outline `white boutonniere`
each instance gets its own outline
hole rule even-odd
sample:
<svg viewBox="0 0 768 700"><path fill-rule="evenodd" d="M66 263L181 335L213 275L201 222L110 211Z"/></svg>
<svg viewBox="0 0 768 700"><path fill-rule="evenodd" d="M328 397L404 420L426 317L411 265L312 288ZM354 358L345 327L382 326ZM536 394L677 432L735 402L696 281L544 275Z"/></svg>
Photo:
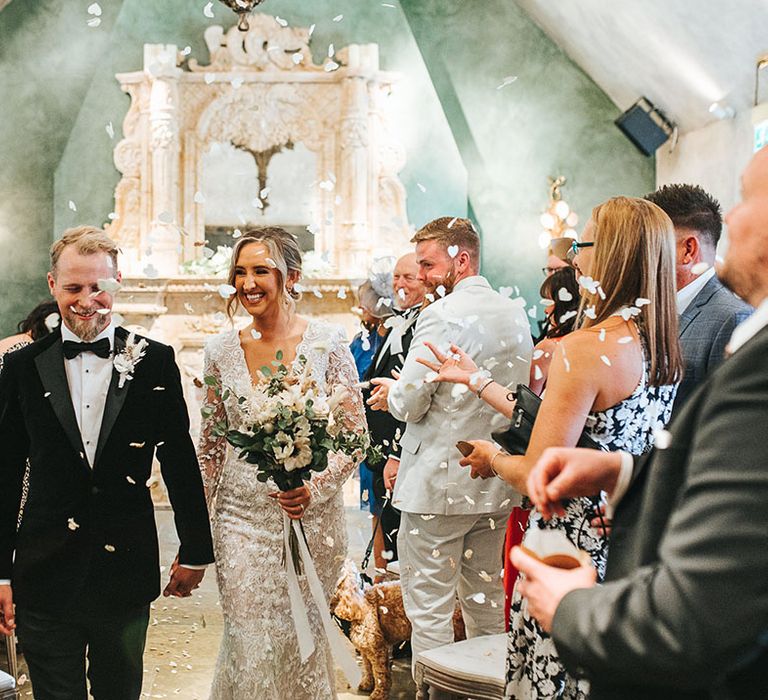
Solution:
<svg viewBox="0 0 768 700"><path fill-rule="evenodd" d="M122 351L114 357L113 363L116 370L119 374L119 379L118 388L122 389L126 381L131 380L136 366L145 354L145 350L148 345L147 340L142 338L137 343L135 333L131 332L127 339L125 347Z"/></svg>

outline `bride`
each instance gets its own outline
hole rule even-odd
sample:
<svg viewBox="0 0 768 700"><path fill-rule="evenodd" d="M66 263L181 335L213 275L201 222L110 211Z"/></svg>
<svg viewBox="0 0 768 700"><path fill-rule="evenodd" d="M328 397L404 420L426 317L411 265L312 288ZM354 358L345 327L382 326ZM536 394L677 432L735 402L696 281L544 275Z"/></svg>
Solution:
<svg viewBox="0 0 768 700"><path fill-rule="evenodd" d="M256 467L239 458L214 429L218 422L238 423L238 396L244 396L261 377L260 368L271 365L280 350L285 365L304 355L316 381L330 393L339 385L351 386L358 378L341 327L300 317L295 313L296 285L301 272L301 254L295 238L280 228L258 228L244 233L234 246L228 282L237 290L226 306L231 319L239 304L252 316L252 323L242 330L226 331L212 338L205 347L205 376L215 377L222 391L209 388L203 412L199 452L212 520L218 584L225 626L211 694L215 700L296 699L336 698L334 664L317 610L312 604L305 577L299 579L308 612L316 649L305 663L301 662L291 612L283 553L283 510L292 519L302 518L304 530L327 599L332 593L345 558L347 543L341 487L357 464L343 455L329 454L327 470L314 475L309 484L284 493L256 479ZM366 426L360 392L350 390L345 408L351 427Z"/></svg>

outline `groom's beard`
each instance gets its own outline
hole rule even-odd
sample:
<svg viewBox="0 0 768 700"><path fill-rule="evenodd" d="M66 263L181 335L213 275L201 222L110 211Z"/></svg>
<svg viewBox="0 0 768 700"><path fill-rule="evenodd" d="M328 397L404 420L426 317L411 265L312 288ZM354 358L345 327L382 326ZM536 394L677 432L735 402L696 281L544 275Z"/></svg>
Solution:
<svg viewBox="0 0 768 700"><path fill-rule="evenodd" d="M104 307L94 307L93 314L90 318L82 318L77 312L85 312L86 310L69 306L64 316L64 318L70 330L84 342L90 342L95 338L109 325L111 318L111 313L96 313L96 310Z"/></svg>

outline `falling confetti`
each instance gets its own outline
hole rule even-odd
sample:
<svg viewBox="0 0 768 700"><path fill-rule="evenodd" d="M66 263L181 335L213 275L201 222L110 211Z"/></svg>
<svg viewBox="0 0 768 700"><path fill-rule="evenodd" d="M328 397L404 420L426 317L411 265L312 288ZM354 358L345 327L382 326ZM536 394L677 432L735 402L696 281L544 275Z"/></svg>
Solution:
<svg viewBox="0 0 768 700"><path fill-rule="evenodd" d="M333 22L339 22L343 20L343 14L339 14L333 18Z"/></svg>
<svg viewBox="0 0 768 700"><path fill-rule="evenodd" d="M425 186L420 183L417 183L417 186L422 193L426 193L427 189Z"/></svg>
<svg viewBox="0 0 768 700"><path fill-rule="evenodd" d="M74 518L69 518L68 521L68 528L72 531L76 531L80 526L75 520Z"/></svg>
<svg viewBox="0 0 768 700"><path fill-rule="evenodd" d="M611 365L610 359L605 355L601 355L600 358L603 363L610 367Z"/></svg>
<svg viewBox="0 0 768 700"><path fill-rule="evenodd" d="M68 206L71 211L75 212L77 211L77 207L74 201L70 200L68 202Z"/></svg>
<svg viewBox="0 0 768 700"><path fill-rule="evenodd" d="M116 549L113 545L109 544L105 544L104 547L105 550L110 553L114 553L116 550Z"/></svg>
<svg viewBox="0 0 768 700"><path fill-rule="evenodd" d="M666 449L670 446L672 439L672 435L669 431L662 429L654 431L654 443L657 448L662 450Z"/></svg>
<svg viewBox="0 0 768 700"><path fill-rule="evenodd" d="M503 78L502 82L495 89L500 90L515 82L519 76L514 75L510 75Z"/></svg>
<svg viewBox="0 0 768 700"><path fill-rule="evenodd" d="M113 278L107 278L103 279L100 279L97 281L98 287L101 291L107 292L111 294L115 294L121 290L122 286L119 281Z"/></svg>
<svg viewBox="0 0 768 700"><path fill-rule="evenodd" d="M106 132L108 135L110 139L114 139L115 133L114 127L112 122L110 121L105 127Z"/></svg>
<svg viewBox="0 0 768 700"><path fill-rule="evenodd" d="M255 329L251 329L251 336L256 340L258 340L262 338L262 333Z"/></svg>
<svg viewBox="0 0 768 700"><path fill-rule="evenodd" d="M452 245L448 247L447 251L449 255L451 258L455 258L459 251L459 249L457 245Z"/></svg>
<svg viewBox="0 0 768 700"><path fill-rule="evenodd" d="M224 299L227 299L234 295L238 291L232 285L226 284L219 285L217 290L219 295Z"/></svg>
<svg viewBox="0 0 768 700"><path fill-rule="evenodd" d="M53 312L46 317L44 322L47 329L52 332L59 326L60 320L60 316L57 312Z"/></svg>
<svg viewBox="0 0 768 700"><path fill-rule="evenodd" d="M705 262L701 262L694 265L691 269L691 274L698 276L705 272L709 269L710 265Z"/></svg>
<svg viewBox="0 0 768 700"><path fill-rule="evenodd" d="M573 298L572 294L564 287L561 287L558 291L558 298L562 301L571 301Z"/></svg>
<svg viewBox="0 0 768 700"><path fill-rule="evenodd" d="M214 16L213 9L213 4L212 2L208 2L204 7L203 9L203 13L206 18L213 18Z"/></svg>

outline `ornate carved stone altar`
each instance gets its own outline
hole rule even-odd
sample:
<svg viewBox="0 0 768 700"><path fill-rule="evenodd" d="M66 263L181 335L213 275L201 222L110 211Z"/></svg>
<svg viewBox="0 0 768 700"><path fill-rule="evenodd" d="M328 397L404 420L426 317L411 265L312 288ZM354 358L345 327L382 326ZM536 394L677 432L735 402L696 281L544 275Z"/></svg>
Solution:
<svg viewBox="0 0 768 700"><path fill-rule="evenodd" d="M194 436L197 432L201 397L202 349L205 337L229 326L218 287L224 279L187 274L203 257L215 254L212 231L224 231L224 245L252 225L280 225L298 233L305 250L323 258L321 277L301 280L305 290L297 310L306 316L320 316L344 325L351 337L357 326L354 289L377 257L400 254L411 247L404 188L397 175L405 163L405 151L394 135L388 97L398 76L379 70L378 45L352 45L329 53L322 64L314 64L309 46L311 29L289 27L275 17L253 14L248 32L211 25L204 34L211 62L203 66L173 45L145 44L143 70L115 76L132 100L123 124L123 137L114 150L114 163L122 175L115 192L115 210L109 232L120 243L123 287L114 307L126 324L174 347L183 376ZM244 172L232 166L234 156L245 160L255 190L243 200ZM215 169L211 163L217 149L229 157ZM287 152L304 160L277 161Z"/></svg>
<svg viewBox="0 0 768 700"><path fill-rule="evenodd" d="M405 151L393 135L387 97L397 76L379 70L378 45L351 45L337 51L320 66L313 63L309 47L310 29L284 27L272 16L256 14L247 33L211 25L204 34L212 60L207 66L190 59L186 71L178 65L179 53L175 45L144 45L144 70L116 75L132 102L123 124L124 137L115 148L114 160L122 176L115 193L115 216L109 232L122 244L124 272L131 274L177 275L181 263L194 259L205 240L205 199L202 193L202 157L213 143L225 143L257 153L299 142L316 156L315 186L312 195L313 221L308 222L315 237L315 249L325 253L339 278L361 277L375 254L385 251L396 253L407 247L409 238L404 187L396 175L405 163ZM246 223L259 223L258 216Z"/></svg>

